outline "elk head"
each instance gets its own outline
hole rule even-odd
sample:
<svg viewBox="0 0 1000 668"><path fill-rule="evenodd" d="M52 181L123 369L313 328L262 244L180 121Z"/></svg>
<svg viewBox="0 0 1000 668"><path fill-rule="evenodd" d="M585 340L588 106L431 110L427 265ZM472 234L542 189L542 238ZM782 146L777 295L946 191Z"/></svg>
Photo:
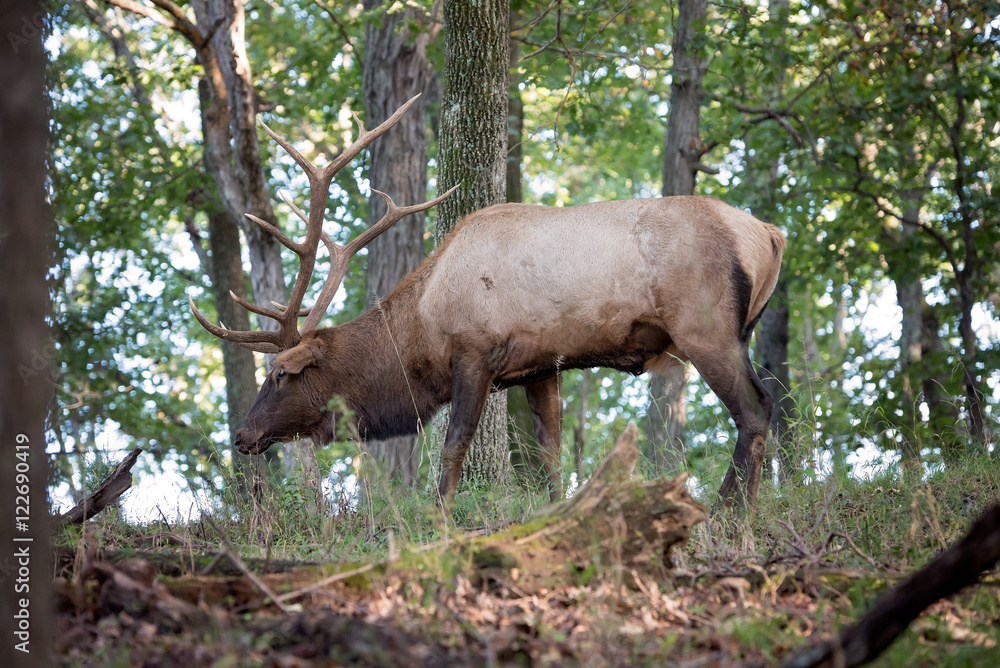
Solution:
<svg viewBox="0 0 1000 668"><path fill-rule="evenodd" d="M458 186L428 202L404 207L397 206L387 194L374 190L386 202L387 211L381 219L344 246L335 242L322 230L329 188L336 173L400 120L419 95L404 104L376 129L368 131L355 113L354 119L360 129L357 139L323 169L317 168L289 143L258 119L262 127L296 162L307 174L310 190L309 214L299 209L283 191L280 195L307 227L306 238L298 244L271 224L251 214L245 214L298 256L300 264L288 305L273 303L274 309L253 304L231 292L230 297L248 311L278 321L279 329L271 331L235 331L210 323L197 308L189 295L190 306L199 323L215 336L253 351L276 355L260 393L235 434L234 447L243 454L260 454L274 443L311 435L318 444L332 440L335 417L327 413L329 378L323 375L337 372L324 366L322 341L315 333L347 271L349 261L359 250L407 215L430 208L451 194ZM313 306L306 308L300 307L312 277L320 241L330 253L330 271ZM300 327L298 318L306 318Z"/></svg>

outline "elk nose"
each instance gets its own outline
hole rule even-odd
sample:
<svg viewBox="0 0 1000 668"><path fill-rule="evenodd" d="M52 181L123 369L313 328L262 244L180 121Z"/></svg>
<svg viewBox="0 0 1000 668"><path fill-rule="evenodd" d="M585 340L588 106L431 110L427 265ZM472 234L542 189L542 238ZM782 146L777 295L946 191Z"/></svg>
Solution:
<svg viewBox="0 0 1000 668"><path fill-rule="evenodd" d="M245 447L243 443L243 437L240 431L237 431L236 435L233 442L233 446L236 450L241 452L245 452Z"/></svg>

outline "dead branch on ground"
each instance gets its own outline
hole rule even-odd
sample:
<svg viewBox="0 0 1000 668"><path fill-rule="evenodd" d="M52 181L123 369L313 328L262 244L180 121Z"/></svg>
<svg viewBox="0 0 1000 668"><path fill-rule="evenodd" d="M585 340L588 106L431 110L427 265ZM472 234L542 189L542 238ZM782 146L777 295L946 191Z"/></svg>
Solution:
<svg viewBox="0 0 1000 668"><path fill-rule="evenodd" d="M72 509L60 517L57 522L59 526L82 523L95 516L109 506L113 505L132 485L131 470L143 448L136 447L117 465L111 475L103 481L93 493Z"/></svg>

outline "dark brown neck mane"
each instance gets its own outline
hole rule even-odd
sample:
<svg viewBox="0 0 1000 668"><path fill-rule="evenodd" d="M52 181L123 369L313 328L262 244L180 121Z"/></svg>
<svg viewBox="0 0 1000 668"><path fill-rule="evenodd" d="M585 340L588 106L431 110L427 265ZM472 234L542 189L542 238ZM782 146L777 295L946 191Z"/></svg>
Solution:
<svg viewBox="0 0 1000 668"><path fill-rule="evenodd" d="M379 440L395 436L417 433L451 397L451 379L435 369L428 356L427 346L418 322L416 310L419 299L397 299L401 291L410 291L418 287L410 283L350 322L338 327L317 331L332 354L325 355L324 363L332 366L329 377L337 379L328 396L342 395L354 414L360 435L367 440Z"/></svg>

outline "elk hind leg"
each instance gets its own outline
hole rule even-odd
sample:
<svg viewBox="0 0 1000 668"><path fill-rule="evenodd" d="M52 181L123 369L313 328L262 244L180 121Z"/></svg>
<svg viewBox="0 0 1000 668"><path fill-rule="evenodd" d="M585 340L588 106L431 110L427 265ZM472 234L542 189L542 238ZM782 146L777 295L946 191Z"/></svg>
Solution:
<svg viewBox="0 0 1000 668"><path fill-rule="evenodd" d="M770 418L773 411L774 401L755 372L749 357L748 342L733 342L729 354L706 350L689 356L701 375L727 408L738 430L738 436L731 463L719 492L721 501L727 505L748 506L755 501L760 482Z"/></svg>
<svg viewBox="0 0 1000 668"><path fill-rule="evenodd" d="M524 386L528 403L533 415L535 439L540 450L547 477L550 501L557 501L563 497L561 470L561 434L562 402L560 390L560 376L557 374Z"/></svg>

